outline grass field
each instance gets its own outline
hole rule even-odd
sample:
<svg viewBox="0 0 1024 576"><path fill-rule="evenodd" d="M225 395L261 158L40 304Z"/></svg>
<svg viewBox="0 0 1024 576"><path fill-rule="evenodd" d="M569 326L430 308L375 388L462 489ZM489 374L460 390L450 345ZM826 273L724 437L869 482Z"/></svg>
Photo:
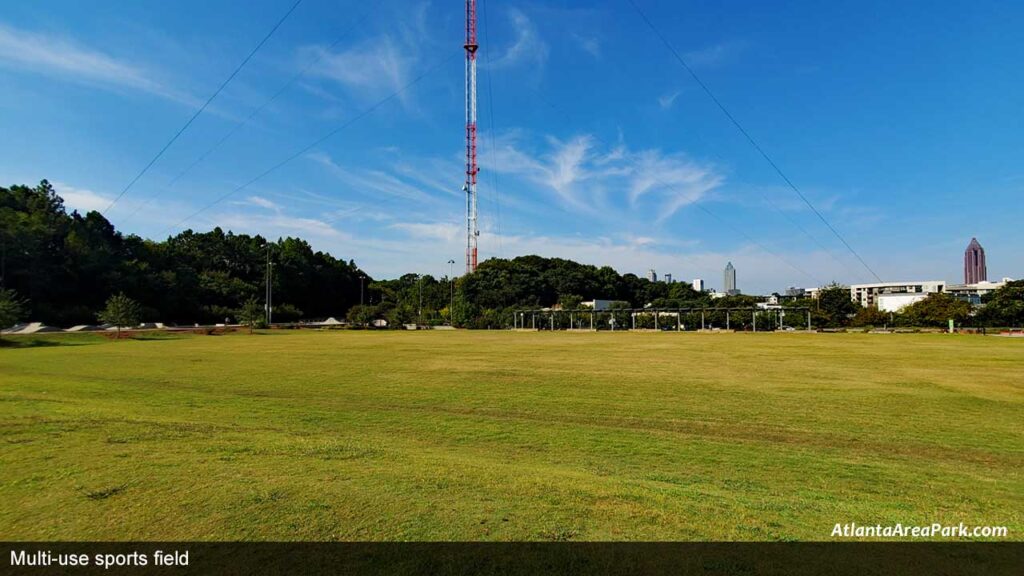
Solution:
<svg viewBox="0 0 1024 576"><path fill-rule="evenodd" d="M1011 539L1024 539L1024 340L940 335L423 332L280 332L246 335L169 337L115 342L89 335L43 338L34 347L0 348L0 540L525 540L827 540L835 523L1005 525Z"/></svg>

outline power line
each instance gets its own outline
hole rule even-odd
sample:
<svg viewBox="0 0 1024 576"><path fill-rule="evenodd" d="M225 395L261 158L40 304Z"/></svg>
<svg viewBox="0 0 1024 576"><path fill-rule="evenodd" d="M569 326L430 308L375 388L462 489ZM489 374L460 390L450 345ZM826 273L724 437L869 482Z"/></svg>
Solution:
<svg viewBox="0 0 1024 576"><path fill-rule="evenodd" d="M232 80L293 12L304 0L297 0L255 47L250 52L228 77L204 103L161 149L137 175L131 180L114 200L103 210L103 214L107 213L157 161L189 127Z"/></svg>
<svg viewBox="0 0 1024 576"><path fill-rule="evenodd" d="M231 196L253 184L316 147L392 100L433 72L440 68L455 55L460 53L464 50L460 46L459 51L450 57L441 59L431 67L386 97L382 99L344 123L288 157L269 168L255 177L222 195L167 229L168 233Z"/></svg>
<svg viewBox="0 0 1024 576"><path fill-rule="evenodd" d="M721 102L695 72L685 61L678 52L647 16L634 0L628 0L646 24L672 54L675 58L720 110L748 141L752 146L769 164L782 179L812 211L818 218L842 243L877 281L881 282L881 279L859 254L810 201L790 179Z"/></svg>
<svg viewBox="0 0 1024 576"><path fill-rule="evenodd" d="M216 142L188 166L175 176L166 186L164 190L171 188L183 177L222 145L256 116L279 97L290 87L316 65L354 30L365 22L371 13L366 10L351 26L347 28L316 58L299 72L293 76L271 96L249 114L246 118L239 122L220 139ZM134 209L125 220L130 219L159 195L161 191L157 191Z"/></svg>
<svg viewBox="0 0 1024 576"><path fill-rule="evenodd" d="M841 260L821 241L817 237L813 235L801 224L787 212L782 209L771 197L761 190L757 189L758 193L765 202L777 213L807 237L835 262L850 271L849 264ZM697 139L700 146L706 149L716 158L722 163L726 163L725 159L715 150L708 143L696 130L691 132Z"/></svg>
<svg viewBox="0 0 1024 576"><path fill-rule="evenodd" d="M484 29L484 54L486 66L487 78L488 110L490 150L489 155L491 162L490 173L496 211L497 235L499 247L499 255L504 258L501 213L501 202L495 159L495 138L492 75L493 71L491 64L489 49L489 31L487 13L487 1L483 0L482 6Z"/></svg>

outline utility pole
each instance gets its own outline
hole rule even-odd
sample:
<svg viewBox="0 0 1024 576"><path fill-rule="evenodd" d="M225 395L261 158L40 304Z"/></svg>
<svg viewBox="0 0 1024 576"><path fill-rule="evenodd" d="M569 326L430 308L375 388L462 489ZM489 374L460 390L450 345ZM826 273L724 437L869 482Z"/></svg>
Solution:
<svg viewBox="0 0 1024 576"><path fill-rule="evenodd" d="M476 85L477 21L476 0L466 0L466 37L464 47L466 54L466 92L465 96L466 132L466 179L463 189L466 194L467 224L466 274L474 272L477 267L477 242L479 234L477 215L477 175L478 171L476 155L477 118Z"/></svg>
<svg viewBox="0 0 1024 576"><path fill-rule="evenodd" d="M450 285L450 296L449 319L449 325L454 326L454 278L453 274L454 264L455 263L454 259L450 259L448 263L450 267L449 281Z"/></svg>
<svg viewBox="0 0 1024 576"><path fill-rule="evenodd" d="M423 276L418 274L418 282L417 282L419 294L418 315L418 323L422 325L422 280Z"/></svg>
<svg viewBox="0 0 1024 576"><path fill-rule="evenodd" d="M360 274L360 306L364 306L364 285L365 275Z"/></svg>

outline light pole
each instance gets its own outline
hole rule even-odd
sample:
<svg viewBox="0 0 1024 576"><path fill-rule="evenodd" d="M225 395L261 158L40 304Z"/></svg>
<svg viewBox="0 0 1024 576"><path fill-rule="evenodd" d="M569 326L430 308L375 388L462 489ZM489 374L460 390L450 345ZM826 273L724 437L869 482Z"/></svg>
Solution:
<svg viewBox="0 0 1024 576"><path fill-rule="evenodd" d="M422 324L422 275L417 275L417 283L419 296L418 307L418 318L417 320L418 324Z"/></svg>
<svg viewBox="0 0 1024 576"><path fill-rule="evenodd" d="M364 285L365 275L360 275L360 306L364 306Z"/></svg>
<svg viewBox="0 0 1024 576"><path fill-rule="evenodd" d="M454 327L453 317L454 319L454 282L453 269L455 261L451 258L448 262L450 269L449 279L450 287L450 296L449 319L449 325Z"/></svg>
<svg viewBox="0 0 1024 576"><path fill-rule="evenodd" d="M272 263L270 257L271 244L267 241L266 246L267 252L266 275L265 300L266 308L266 320L268 327L272 324Z"/></svg>

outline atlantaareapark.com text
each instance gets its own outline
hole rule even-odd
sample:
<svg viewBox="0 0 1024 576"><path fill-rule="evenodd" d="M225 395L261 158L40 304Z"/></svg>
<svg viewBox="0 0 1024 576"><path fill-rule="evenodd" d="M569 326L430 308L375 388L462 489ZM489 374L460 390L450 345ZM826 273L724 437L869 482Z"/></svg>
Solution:
<svg viewBox="0 0 1024 576"><path fill-rule="evenodd" d="M1004 526L968 526L961 522L957 525L946 525L939 523L920 526L905 525L900 523L885 526L879 525L859 525L855 523L836 523L831 533L831 537L848 538L994 538L1004 538L1008 536L1008 528Z"/></svg>

